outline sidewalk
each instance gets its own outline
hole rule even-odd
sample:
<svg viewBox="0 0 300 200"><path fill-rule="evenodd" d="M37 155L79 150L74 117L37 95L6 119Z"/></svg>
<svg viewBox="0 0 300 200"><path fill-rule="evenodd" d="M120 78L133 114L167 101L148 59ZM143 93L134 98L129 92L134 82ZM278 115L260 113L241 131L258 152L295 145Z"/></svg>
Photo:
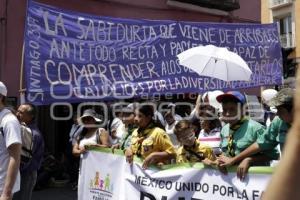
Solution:
<svg viewBox="0 0 300 200"><path fill-rule="evenodd" d="M71 188L71 186L67 185L68 186L57 188L53 188L55 187L40 190L36 191L33 192L32 200L77 200L77 191L73 191Z"/></svg>

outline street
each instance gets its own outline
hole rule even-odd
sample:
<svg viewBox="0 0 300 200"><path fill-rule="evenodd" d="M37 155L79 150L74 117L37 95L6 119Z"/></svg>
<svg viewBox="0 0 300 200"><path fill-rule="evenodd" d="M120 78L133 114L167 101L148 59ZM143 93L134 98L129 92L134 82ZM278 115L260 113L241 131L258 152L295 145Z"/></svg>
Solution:
<svg viewBox="0 0 300 200"><path fill-rule="evenodd" d="M33 193L32 200L54 200L52 199L59 200L76 200L77 198L77 191L73 191L71 188L71 186L67 185L69 186L57 188L49 188L41 190L35 191Z"/></svg>

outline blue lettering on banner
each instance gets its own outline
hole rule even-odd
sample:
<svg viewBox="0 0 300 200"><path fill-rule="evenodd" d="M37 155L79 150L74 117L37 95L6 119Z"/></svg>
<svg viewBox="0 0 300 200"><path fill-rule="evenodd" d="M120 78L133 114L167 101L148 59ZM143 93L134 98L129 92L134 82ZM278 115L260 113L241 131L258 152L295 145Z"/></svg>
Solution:
<svg viewBox="0 0 300 200"><path fill-rule="evenodd" d="M230 24L183 22L160 20L136 20L96 16L69 11L30 1L28 5L25 35L25 54L24 59L26 75L27 100L36 104L47 104L58 101L73 102L96 100L121 99L147 95L151 96L175 93L202 92L210 90L225 90L254 87L264 85L282 84L282 67L281 48L276 24ZM253 73L250 82L240 81L225 82L214 78L200 76L189 69L179 65L176 55L187 49L200 45L208 44L225 47L238 54L247 62Z"/></svg>

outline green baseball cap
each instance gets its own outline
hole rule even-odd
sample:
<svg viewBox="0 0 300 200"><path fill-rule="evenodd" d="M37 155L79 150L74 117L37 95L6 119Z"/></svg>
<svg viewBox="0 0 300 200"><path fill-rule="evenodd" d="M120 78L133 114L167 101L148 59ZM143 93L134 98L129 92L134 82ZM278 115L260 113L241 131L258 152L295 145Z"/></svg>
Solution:
<svg viewBox="0 0 300 200"><path fill-rule="evenodd" d="M267 103L270 107L275 106L273 107L277 107L279 106L288 104L289 105L293 105L293 102L294 90L290 88L283 88Z"/></svg>

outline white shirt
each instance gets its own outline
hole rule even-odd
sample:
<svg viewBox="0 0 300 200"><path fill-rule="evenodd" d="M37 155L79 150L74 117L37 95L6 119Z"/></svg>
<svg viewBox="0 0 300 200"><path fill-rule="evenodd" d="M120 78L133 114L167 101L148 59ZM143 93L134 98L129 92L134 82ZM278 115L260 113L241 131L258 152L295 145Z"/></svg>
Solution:
<svg viewBox="0 0 300 200"><path fill-rule="evenodd" d="M110 130L111 132L114 128L116 132L117 141L118 140L120 140L125 133L126 132L124 123L123 123L121 119L116 117L117 118L114 118L111 124Z"/></svg>
<svg viewBox="0 0 300 200"><path fill-rule="evenodd" d="M86 136L82 139L81 139L79 143L79 147L83 148L84 146L89 145L94 145L98 144L97 138L97 134L99 134L99 139L100 141L100 137L104 130L105 132L105 129L101 128L100 128L98 129L94 132L94 134L89 137L86 137Z"/></svg>
<svg viewBox="0 0 300 200"><path fill-rule="evenodd" d="M6 114L11 111L4 109L0 112L0 121L1 119L0 128L4 130L0 132L0 184L0 194L2 193L5 182L9 160L9 154L7 149L10 145L18 143L20 144L22 143L21 136L21 130L19 122L16 117L12 114ZM17 192L20 188L20 174L19 171L12 191L13 193Z"/></svg>
<svg viewBox="0 0 300 200"><path fill-rule="evenodd" d="M179 121L174 121L174 123L170 125L167 123L166 122L165 130L168 135L169 136L172 143L175 147L178 147L179 145L179 143L175 134L174 135L174 130L175 126L178 122Z"/></svg>
<svg viewBox="0 0 300 200"><path fill-rule="evenodd" d="M83 148L85 146L92 145L96 145L97 143L97 132L95 132L92 136L88 137L85 137L81 139L79 143L79 147Z"/></svg>

